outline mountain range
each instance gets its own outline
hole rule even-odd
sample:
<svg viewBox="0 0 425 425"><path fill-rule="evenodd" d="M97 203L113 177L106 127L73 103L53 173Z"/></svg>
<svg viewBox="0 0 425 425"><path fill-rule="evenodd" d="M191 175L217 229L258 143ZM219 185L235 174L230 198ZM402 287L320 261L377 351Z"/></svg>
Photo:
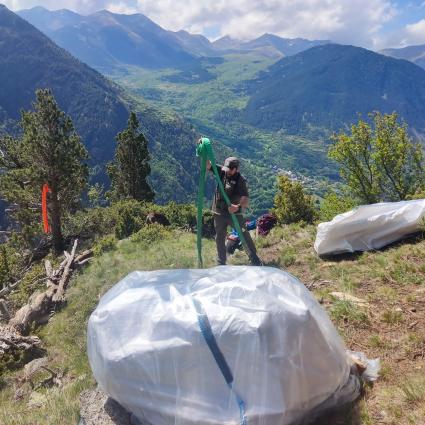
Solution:
<svg viewBox="0 0 425 425"><path fill-rule="evenodd" d="M175 32L164 29L142 14L123 15L103 10L87 16L83 16L67 10L50 11L42 7L35 7L17 13L48 36L59 45L87 64L99 70L109 72L120 65L134 65L152 69L165 68L185 68L196 65L198 58L220 56L224 54L256 52L277 59L287 55L291 55L316 45L328 43L322 40L312 41L301 39L286 39L270 34L266 34L254 40L246 42L225 37L212 43L204 36L191 34L183 30Z"/></svg>
<svg viewBox="0 0 425 425"><path fill-rule="evenodd" d="M21 109L30 109L35 97L35 90L39 88L51 88L60 108L70 115L78 132L90 153L92 166L101 170L106 162L112 159L116 143L114 139L117 133L125 128L130 109L138 112L142 130L148 138L153 158L152 182L157 191L157 201L162 202L171 200L184 201L192 198L196 188L194 168L196 160L193 155L194 141L198 137L193 127L175 114L165 113L139 100L135 100L121 88L56 45L52 41L33 26L0 4L0 132L17 133ZM97 178L104 182L104 175L102 170ZM72 15L65 15L72 19Z"/></svg>
<svg viewBox="0 0 425 425"><path fill-rule="evenodd" d="M415 64L352 46L335 45L325 40L284 39L268 33L249 42L225 37L213 42L202 36L182 31L167 31L143 15L123 15L102 11L85 17L67 10L51 11L39 7L19 12L21 18L3 6L0 10L0 131L15 131L20 109L29 109L36 88L48 87L52 89L60 107L71 116L92 157L92 166L99 170L112 157L115 146L114 136L124 128L130 109L137 112L152 153L152 180L159 202L192 200L196 191L197 168L192 146L199 132L212 138L221 154L231 153L250 159L244 162L244 169L255 186L252 192L253 203L263 210L269 207L272 199L274 174L283 168L314 177L311 190L317 190L322 178L337 179L336 167L326 156L330 132L343 129L375 109L384 112L397 111L418 135L425 135L425 71ZM89 66L102 71L103 76ZM114 83L103 75L114 78Z"/></svg>
<svg viewBox="0 0 425 425"><path fill-rule="evenodd" d="M402 48L391 48L382 50L379 52L385 55L390 56L395 58L408 60L418 65L425 69L425 45L416 45L414 46L409 46Z"/></svg>

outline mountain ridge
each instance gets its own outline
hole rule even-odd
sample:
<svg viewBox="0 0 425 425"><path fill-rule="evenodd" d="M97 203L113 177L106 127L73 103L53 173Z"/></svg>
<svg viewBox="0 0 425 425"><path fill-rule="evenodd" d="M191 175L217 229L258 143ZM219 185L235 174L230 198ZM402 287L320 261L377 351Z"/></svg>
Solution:
<svg viewBox="0 0 425 425"><path fill-rule="evenodd" d="M194 141L198 135L192 126L174 114L166 114L147 104L132 98L121 88L56 45L46 36L29 23L4 7L0 7L0 77L3 86L0 92L0 131L15 134L19 131L17 125L21 109L30 109L35 98L34 91L39 88L50 88L54 95L61 109L71 116L76 130L80 135L91 156L91 165L101 169L106 162L112 159L116 146L115 135L125 128L130 109L137 112L141 125L141 129L147 136L152 157L152 172L151 176L154 188L162 187L157 193L157 202L164 202L172 200L183 202L193 199L196 188L196 173L192 171L195 166ZM104 170L97 178L106 183Z"/></svg>
<svg viewBox="0 0 425 425"><path fill-rule="evenodd" d="M425 69L425 44L421 45L416 45L408 46L401 48L390 48L381 50L380 53L389 56L399 59L404 59L412 62L421 67Z"/></svg>
<svg viewBox="0 0 425 425"><path fill-rule="evenodd" d="M225 54L254 52L278 59L283 56L294 54L311 46L327 43L327 40L286 39L272 34L265 34L253 40L247 41L235 40L227 36L212 42L202 35L190 33L184 30L170 31L163 28L141 13L125 15L103 10L84 16L70 12L70 17L65 13L66 9L59 11L51 11L45 8L38 7L19 11L19 15L36 26L58 44L86 63L100 70L116 68L121 64L142 66L148 68L185 68L189 65L196 65L197 58L221 56ZM118 37L121 41L120 46L114 46ZM128 52L125 57L122 52Z"/></svg>
<svg viewBox="0 0 425 425"><path fill-rule="evenodd" d="M321 46L317 46L292 56L281 59L247 84L247 91L251 96L243 113L245 121L253 125L276 131L283 129L292 132L317 126L324 127L332 131L348 125L358 120L359 113L365 117L370 112L378 110L384 113L396 111L408 122L411 128L421 134L425 134L425 106L423 102L425 95L425 71L418 66L405 60L390 58L362 48L348 45L327 44Z"/></svg>

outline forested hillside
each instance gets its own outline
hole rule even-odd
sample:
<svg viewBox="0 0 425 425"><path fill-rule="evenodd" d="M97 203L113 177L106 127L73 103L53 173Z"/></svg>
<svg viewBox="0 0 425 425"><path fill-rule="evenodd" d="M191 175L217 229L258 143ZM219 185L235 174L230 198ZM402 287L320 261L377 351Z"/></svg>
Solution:
<svg viewBox="0 0 425 425"><path fill-rule="evenodd" d="M312 132L316 129L337 130L356 121L359 113L364 116L375 110L387 113L395 111L408 122L410 127L420 133L425 133L425 71L412 63L387 57L359 47L329 44L310 49L294 56L282 59L273 65L257 78L248 83L248 91L250 98L243 114L243 119L252 125L273 131L282 130L295 134Z"/></svg>
<svg viewBox="0 0 425 425"><path fill-rule="evenodd" d="M193 198L196 185L197 170L195 165L194 146L197 135L192 126L171 112L165 114L141 101L135 100L116 85L57 46L38 30L2 5L0 11L0 77L2 84L0 95L0 131L19 134L18 123L21 109L28 110L35 99L35 89L40 88L50 88L62 109L71 116L75 126L90 154L90 162L96 179L106 183L103 165L112 158L116 143L115 135L125 127L130 109L138 111L142 130L146 133L153 155L152 183L157 193L157 201L162 202L171 200L186 201Z"/></svg>

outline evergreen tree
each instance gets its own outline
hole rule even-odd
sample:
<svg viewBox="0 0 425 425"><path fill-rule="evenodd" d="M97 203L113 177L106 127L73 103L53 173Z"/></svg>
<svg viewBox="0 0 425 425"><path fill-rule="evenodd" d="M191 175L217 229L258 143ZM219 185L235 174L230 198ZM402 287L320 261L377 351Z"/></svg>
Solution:
<svg viewBox="0 0 425 425"><path fill-rule="evenodd" d="M44 89L36 91L36 101L33 105L34 111L22 111L21 125L23 133L21 137L17 139L7 136L0 140L0 148L2 152L0 156L0 167L4 169L0 179L0 191L3 197L15 207L15 218L21 226L24 232L29 228L34 228L35 224L40 222L40 203L41 191L43 184L47 183L51 191L49 195L48 210L52 234L54 251L58 254L63 248L62 223L63 215L77 206L80 200L81 193L87 185L88 169L84 161L88 158L88 154L79 137L75 132L71 118L60 110L50 90Z"/></svg>
<svg viewBox="0 0 425 425"><path fill-rule="evenodd" d="M141 201L153 201L154 197L154 193L147 180L150 173L150 157L147 140L142 133L138 131L139 127L139 123L135 113L131 112L129 118L127 128L116 136L117 144L114 161L108 164L107 170L112 183L112 198L117 199L131 198Z"/></svg>
<svg viewBox="0 0 425 425"><path fill-rule="evenodd" d="M364 203L373 203L381 201L396 201L406 199L417 191L424 187L424 175L423 150L421 146L412 142L409 136L407 126L398 122L396 113L383 115L377 112L371 115L373 119L372 126L361 120L351 127L351 134L342 133L333 137L334 144L329 151L329 156L340 164L340 175L350 189L352 194Z"/></svg>

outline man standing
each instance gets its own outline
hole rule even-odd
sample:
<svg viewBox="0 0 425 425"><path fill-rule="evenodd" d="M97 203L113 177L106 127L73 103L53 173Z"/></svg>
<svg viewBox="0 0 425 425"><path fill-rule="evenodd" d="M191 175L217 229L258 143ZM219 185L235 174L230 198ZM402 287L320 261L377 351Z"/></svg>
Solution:
<svg viewBox="0 0 425 425"><path fill-rule="evenodd" d="M239 172L240 163L237 157L228 157L222 166L217 165L218 172L225 191L232 204L228 207L217 183L212 208L214 215L214 224L216 232L217 262L220 265L226 265L226 248L225 243L226 241L227 227L232 225L231 213L235 214L243 233L249 252L247 253L250 259L252 265L259 266L263 264L257 255L255 245L249 233L246 229L242 213L243 209L247 209L249 202L249 197L246 180ZM211 171L211 163L207 160L207 168Z"/></svg>

